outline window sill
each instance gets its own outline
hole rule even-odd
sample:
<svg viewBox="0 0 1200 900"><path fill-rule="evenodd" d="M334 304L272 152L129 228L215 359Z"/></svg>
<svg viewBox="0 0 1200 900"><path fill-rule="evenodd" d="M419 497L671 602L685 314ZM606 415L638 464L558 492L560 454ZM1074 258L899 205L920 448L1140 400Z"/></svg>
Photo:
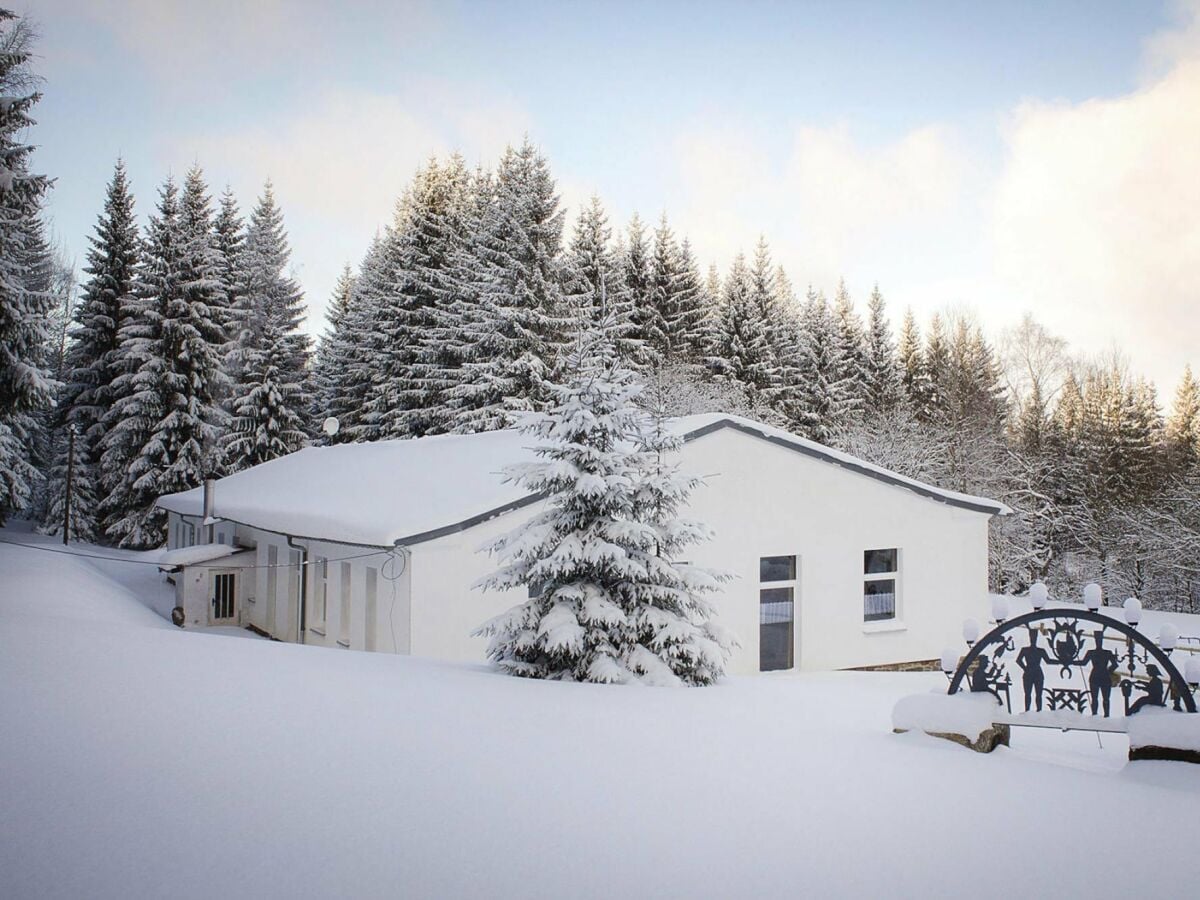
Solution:
<svg viewBox="0 0 1200 900"><path fill-rule="evenodd" d="M326 632L321 628L314 627L310 627L309 630L312 633L324 638L326 636Z"/></svg>
<svg viewBox="0 0 1200 900"><path fill-rule="evenodd" d="M884 633L906 631L908 626L902 621L893 619L868 622L862 623L862 630L864 634Z"/></svg>
<svg viewBox="0 0 1200 900"><path fill-rule="evenodd" d="M337 641L337 645L344 648L349 649L351 643L347 640L340 640Z"/></svg>

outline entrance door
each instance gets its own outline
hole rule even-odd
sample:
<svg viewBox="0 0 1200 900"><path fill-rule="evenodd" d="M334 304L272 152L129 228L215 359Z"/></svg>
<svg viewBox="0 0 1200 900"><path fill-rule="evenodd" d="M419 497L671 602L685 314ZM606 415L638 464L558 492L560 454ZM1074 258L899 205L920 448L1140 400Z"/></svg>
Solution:
<svg viewBox="0 0 1200 900"><path fill-rule="evenodd" d="M211 624L233 624L236 618L236 574L232 572L220 572L211 574L210 581L210 618Z"/></svg>

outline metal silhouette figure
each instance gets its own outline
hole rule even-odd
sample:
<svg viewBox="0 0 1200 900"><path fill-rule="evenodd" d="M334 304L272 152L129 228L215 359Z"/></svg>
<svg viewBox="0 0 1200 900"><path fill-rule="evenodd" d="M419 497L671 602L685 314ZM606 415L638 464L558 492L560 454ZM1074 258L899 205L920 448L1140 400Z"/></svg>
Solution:
<svg viewBox="0 0 1200 900"><path fill-rule="evenodd" d="M1022 672L1025 712L1031 711L1031 701L1036 699L1036 711L1041 712L1043 708L1043 694L1045 677L1043 667L1045 663L1050 662L1050 658L1046 651L1038 645L1038 631L1031 628L1029 632L1029 643L1017 653L1016 662Z"/></svg>
<svg viewBox="0 0 1200 900"><path fill-rule="evenodd" d="M1132 716L1148 706L1156 706L1161 707L1165 706L1165 698L1164 685L1159 668L1152 663L1147 665L1146 670L1150 678L1145 688L1146 695L1140 698L1131 705L1127 714Z"/></svg>
<svg viewBox="0 0 1200 900"><path fill-rule="evenodd" d="M1094 632L1095 647L1083 657L1082 663L1090 666L1088 682L1091 701L1091 714L1096 715L1102 701L1104 718L1110 717L1110 701L1114 674L1119 667L1119 658L1115 653L1103 646L1103 629Z"/></svg>

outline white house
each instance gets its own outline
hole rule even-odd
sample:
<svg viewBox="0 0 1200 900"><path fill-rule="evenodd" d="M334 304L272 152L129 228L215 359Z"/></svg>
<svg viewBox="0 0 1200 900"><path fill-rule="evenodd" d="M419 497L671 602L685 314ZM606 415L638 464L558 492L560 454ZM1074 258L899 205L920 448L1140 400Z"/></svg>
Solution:
<svg viewBox="0 0 1200 900"><path fill-rule="evenodd" d="M483 660L485 643L470 634L478 625L524 598L515 592L482 594L471 585L496 564L478 547L535 513L543 500L501 480L501 467L531 457L528 437L510 430L489 433L309 448L215 482L210 517L205 518L203 489L162 497L158 504L169 512L169 547L175 550L204 542L228 545L227 556L197 561L178 555L176 578L185 627L240 623L286 641L471 661ZM715 539L696 548L694 562L735 574L716 602L720 622L742 642L729 671L852 668L936 659L944 646L956 642L964 617L986 615L989 519L1010 511L1001 503L925 485L761 423L729 415L707 414L677 418L682 469L706 479L691 499L689 512L715 529Z"/></svg>

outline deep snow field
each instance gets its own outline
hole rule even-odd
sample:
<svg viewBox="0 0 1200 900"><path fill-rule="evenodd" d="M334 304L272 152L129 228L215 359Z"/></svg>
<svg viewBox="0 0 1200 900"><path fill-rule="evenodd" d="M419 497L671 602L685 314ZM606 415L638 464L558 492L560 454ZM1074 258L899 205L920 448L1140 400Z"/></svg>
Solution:
<svg viewBox="0 0 1200 900"><path fill-rule="evenodd" d="M650 689L520 681L479 667L179 631L150 608L170 607L170 595L154 567L81 559L0 543L0 897L883 897L1188 896L1200 877L1200 766L1161 762L1127 763L1123 736L1014 729L1013 746L985 756L921 734L892 735L889 713L899 696L945 686L942 674L839 673L732 678L708 689ZM10 527L0 539L55 544ZM97 551L113 557L153 559L143 554Z"/></svg>

